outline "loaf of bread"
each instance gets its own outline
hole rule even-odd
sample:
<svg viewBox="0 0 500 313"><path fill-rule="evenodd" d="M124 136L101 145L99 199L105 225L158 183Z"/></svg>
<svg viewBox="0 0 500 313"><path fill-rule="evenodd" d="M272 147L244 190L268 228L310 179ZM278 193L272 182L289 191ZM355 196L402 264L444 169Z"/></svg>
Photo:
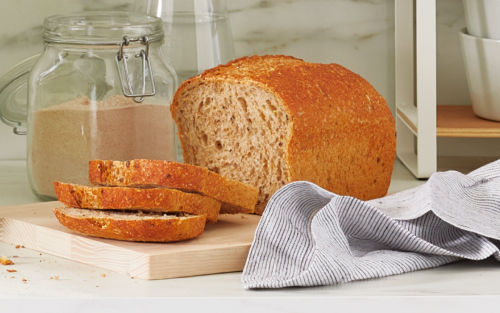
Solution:
<svg viewBox="0 0 500 313"><path fill-rule="evenodd" d="M198 215L205 215L208 223L215 223L218 219L221 203L211 198L191 193L185 193L174 189L158 188L147 189L116 187L91 187L65 183L54 181L54 188L59 201L69 207L78 208L108 210L140 210L146 212L158 212L162 213L179 212L183 212Z"/></svg>
<svg viewBox="0 0 500 313"><path fill-rule="evenodd" d="M395 158L396 136L394 119L383 97L362 77L337 64L316 64L285 56L255 56L242 58L206 71L186 81L178 88L170 109L178 128L185 162L207 168L223 176L257 187L260 195L255 212L261 214L271 196L286 183L302 180L309 181L337 194L351 196L366 200L384 196L388 190Z"/></svg>
<svg viewBox="0 0 500 313"><path fill-rule="evenodd" d="M170 214L159 214L155 213L145 214L139 214L135 212L105 211L74 208L54 208L55 215L61 224L73 231L86 235L104 238L131 241L156 242L169 242L185 240L197 237L203 233L206 220L206 215L190 215L184 216L184 213Z"/></svg>
<svg viewBox="0 0 500 313"><path fill-rule="evenodd" d="M154 188L160 187L176 189L187 192L195 193L212 198L221 202L220 213L253 213L258 198L258 189L249 185L223 177L205 168L168 161L139 159L124 162L96 160L89 162L89 180L92 185L123 187Z"/></svg>

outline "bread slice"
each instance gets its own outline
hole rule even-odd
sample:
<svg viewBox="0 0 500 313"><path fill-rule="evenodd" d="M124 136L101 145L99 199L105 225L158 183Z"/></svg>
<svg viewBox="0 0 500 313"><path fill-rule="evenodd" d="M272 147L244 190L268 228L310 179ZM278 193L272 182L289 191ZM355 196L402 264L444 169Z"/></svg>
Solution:
<svg viewBox="0 0 500 313"><path fill-rule="evenodd" d="M294 181L304 180L341 195L348 195L366 200L384 196L388 190L395 158L396 134L394 119L383 97L362 77L337 64L316 64L285 56L255 56L241 58L209 70L182 83L176 92L170 109L178 128L185 162L210 169L225 177L257 187L260 191L255 213L262 213L271 196L284 185Z"/></svg>
<svg viewBox="0 0 500 313"><path fill-rule="evenodd" d="M221 203L214 199L190 193L185 193L177 190L161 188L146 189L115 187L91 187L65 183L54 181L54 187L58 200L67 206L77 208L95 209L136 210L155 212L184 212L197 215L206 215L207 222L214 223L217 221Z"/></svg>
<svg viewBox="0 0 500 313"><path fill-rule="evenodd" d="M197 237L203 233L206 220L206 215L181 216L165 214L153 214L142 215L134 212L105 211L74 208L54 208L55 215L61 224L73 231L86 235L103 238L131 241L154 242L169 242L185 240Z"/></svg>
<svg viewBox="0 0 500 313"><path fill-rule="evenodd" d="M89 180L92 185L127 187L150 188L162 187L171 188L214 198L222 203L220 213L253 213L258 198L258 189L252 186L220 176L216 173L205 168L168 161L139 159L125 162L115 161L94 160L89 162Z"/></svg>

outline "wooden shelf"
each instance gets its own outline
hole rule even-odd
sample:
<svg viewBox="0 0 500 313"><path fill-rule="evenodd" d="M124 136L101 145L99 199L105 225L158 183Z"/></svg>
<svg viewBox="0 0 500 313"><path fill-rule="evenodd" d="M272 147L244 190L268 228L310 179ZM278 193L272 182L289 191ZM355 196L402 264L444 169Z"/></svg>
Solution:
<svg viewBox="0 0 500 313"><path fill-rule="evenodd" d="M481 138L500 138L500 122L496 122L480 118L473 114L472 106L468 105L437 105L437 137L458 137Z"/></svg>
<svg viewBox="0 0 500 313"><path fill-rule="evenodd" d="M500 138L500 122L491 121L478 117L473 113L472 106L468 105L437 105L436 136L439 137L451 137L474 138ZM418 132L416 125L400 110L398 108L397 113L403 119L414 132Z"/></svg>

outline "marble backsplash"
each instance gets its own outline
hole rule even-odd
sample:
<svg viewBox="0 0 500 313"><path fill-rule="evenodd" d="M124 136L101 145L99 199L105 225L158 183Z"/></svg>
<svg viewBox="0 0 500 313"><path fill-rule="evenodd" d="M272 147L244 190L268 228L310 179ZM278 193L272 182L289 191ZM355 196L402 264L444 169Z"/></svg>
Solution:
<svg viewBox="0 0 500 313"><path fill-rule="evenodd" d="M386 98L390 108L394 110L395 71L394 56L394 5L396 0L227 0L235 47L236 57L257 54L281 54L292 55L310 62L327 63L338 63L363 76ZM79 11L100 10L131 10L134 6L134 0L76 0L12 1L2 0L5 2L0 20L0 75L8 71L13 65L34 54L41 52L42 46L40 35L43 18L50 15ZM465 26L462 2L457 0L437 0L438 34L438 103L459 104L466 104L470 103L457 30ZM0 159L25 159L26 149L25 137L14 135L11 128L0 123Z"/></svg>

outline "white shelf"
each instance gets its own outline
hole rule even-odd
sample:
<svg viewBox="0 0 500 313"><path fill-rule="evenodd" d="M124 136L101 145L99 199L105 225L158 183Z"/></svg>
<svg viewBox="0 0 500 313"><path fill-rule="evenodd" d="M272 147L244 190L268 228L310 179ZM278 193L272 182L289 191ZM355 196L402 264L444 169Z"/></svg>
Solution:
<svg viewBox="0 0 500 313"><path fill-rule="evenodd" d="M395 36L396 74L396 124L398 136L397 141L397 154L399 158L417 178L427 178L437 170L436 108L436 0L397 0L395 4L395 24L396 32Z"/></svg>

